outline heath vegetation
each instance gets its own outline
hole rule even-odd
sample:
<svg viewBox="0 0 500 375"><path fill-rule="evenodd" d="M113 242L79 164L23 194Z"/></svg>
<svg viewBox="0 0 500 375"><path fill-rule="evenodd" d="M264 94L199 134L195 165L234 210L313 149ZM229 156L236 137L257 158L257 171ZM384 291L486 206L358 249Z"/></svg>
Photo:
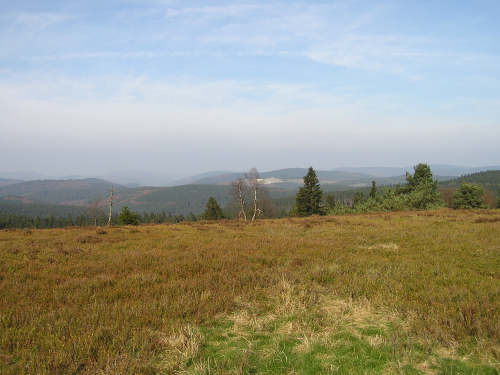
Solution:
<svg viewBox="0 0 500 375"><path fill-rule="evenodd" d="M201 221L188 223L97 228L90 227L40 230L2 230L0 239L0 373L9 374L331 374L498 374L500 355L500 212L496 210L440 210L432 211L408 211L398 212L250 221Z"/></svg>

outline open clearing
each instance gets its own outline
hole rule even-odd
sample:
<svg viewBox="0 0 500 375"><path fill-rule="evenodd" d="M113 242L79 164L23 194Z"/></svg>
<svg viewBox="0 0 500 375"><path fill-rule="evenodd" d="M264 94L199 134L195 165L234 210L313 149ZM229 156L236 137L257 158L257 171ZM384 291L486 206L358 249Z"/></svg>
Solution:
<svg viewBox="0 0 500 375"><path fill-rule="evenodd" d="M458 374L499 374L500 348L500 210L482 210L467 212L440 210L433 211L265 220L250 225L234 221L104 228L76 228L45 230L13 230L0 232L0 374L6 374Z"/></svg>

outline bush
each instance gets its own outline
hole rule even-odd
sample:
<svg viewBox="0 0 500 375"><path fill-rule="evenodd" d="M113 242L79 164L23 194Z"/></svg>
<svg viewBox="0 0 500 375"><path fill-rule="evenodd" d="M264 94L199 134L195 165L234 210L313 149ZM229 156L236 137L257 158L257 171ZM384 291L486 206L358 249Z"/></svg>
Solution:
<svg viewBox="0 0 500 375"><path fill-rule="evenodd" d="M124 206L121 211L119 215L118 220L120 225L138 225L139 221L137 213L130 211L128 207Z"/></svg>
<svg viewBox="0 0 500 375"><path fill-rule="evenodd" d="M415 167L415 175L407 174L406 179L408 183L403 186L399 186L395 188L385 188L382 193L378 192L374 181L372 184L372 190L366 199L359 191L353 198L351 207L339 206L329 209L331 214L357 213L383 211L396 211L417 209L421 210L438 208L444 205L437 187L437 181L433 179L432 173L428 165L424 164L420 164Z"/></svg>
<svg viewBox="0 0 500 375"><path fill-rule="evenodd" d="M484 201L484 189L481 185L463 182L461 186L455 193L453 203L453 208L457 209L487 208Z"/></svg>

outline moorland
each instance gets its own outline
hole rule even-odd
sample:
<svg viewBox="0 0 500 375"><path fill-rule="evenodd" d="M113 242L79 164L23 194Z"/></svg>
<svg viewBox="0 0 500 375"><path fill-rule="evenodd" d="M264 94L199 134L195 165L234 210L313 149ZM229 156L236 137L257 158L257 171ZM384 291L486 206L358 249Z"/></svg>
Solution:
<svg viewBox="0 0 500 375"><path fill-rule="evenodd" d="M252 223L230 220L187 222L177 224L47 229L13 229L0 231L0 371L4 374L456 374L498 374L500 363L500 210L453 210L444 208L439 210L378 213L259 220Z"/></svg>

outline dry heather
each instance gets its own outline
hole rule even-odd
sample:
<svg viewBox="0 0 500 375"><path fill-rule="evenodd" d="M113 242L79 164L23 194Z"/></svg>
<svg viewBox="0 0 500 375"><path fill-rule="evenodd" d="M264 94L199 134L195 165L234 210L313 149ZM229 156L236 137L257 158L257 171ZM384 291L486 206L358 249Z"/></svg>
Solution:
<svg viewBox="0 0 500 375"><path fill-rule="evenodd" d="M411 212L297 219L263 220L251 225L234 221L99 229L85 228L0 232L0 374L162 374L181 373L204 374L294 373L383 374L497 374L500 357L500 226L498 210L459 211L442 210L429 212Z"/></svg>

